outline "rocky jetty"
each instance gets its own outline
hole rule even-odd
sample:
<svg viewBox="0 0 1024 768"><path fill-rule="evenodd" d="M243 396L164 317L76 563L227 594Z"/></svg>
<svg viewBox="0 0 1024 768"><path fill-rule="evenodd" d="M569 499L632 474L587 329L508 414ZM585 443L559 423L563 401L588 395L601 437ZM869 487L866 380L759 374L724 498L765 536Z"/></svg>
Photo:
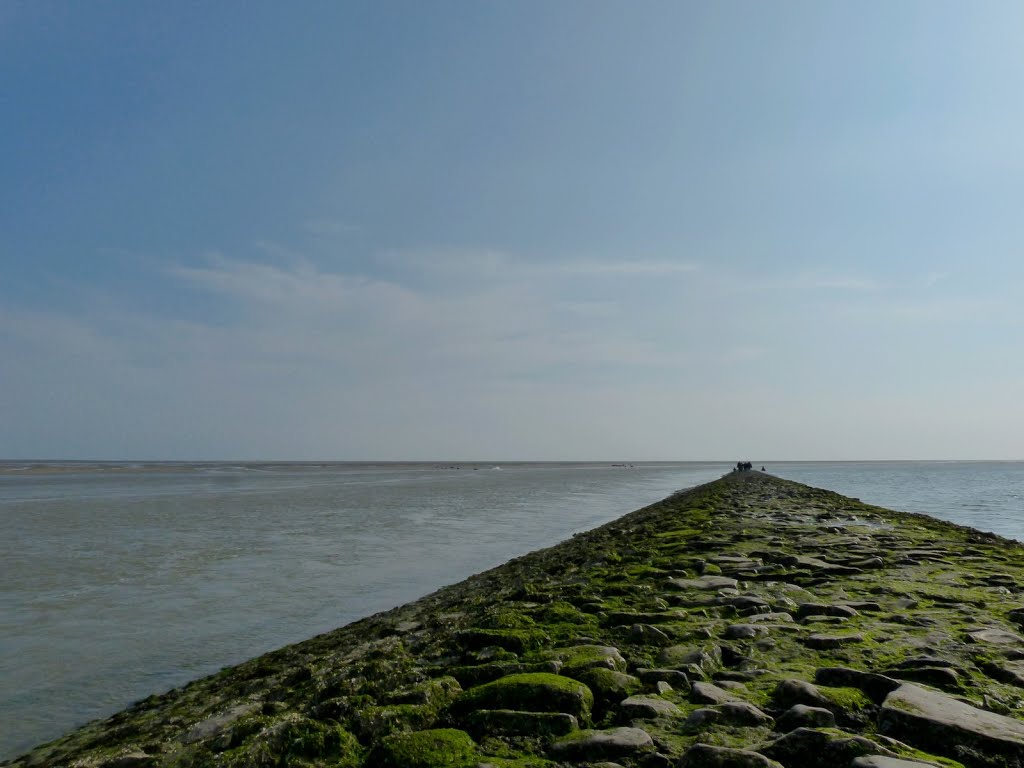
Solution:
<svg viewBox="0 0 1024 768"><path fill-rule="evenodd" d="M421 599L146 700L11 761L8 765L98 768L244 766L334 766L340 768L516 767L682 768L913 768L922 764L976 768L1024 766L1024 548L1019 543L918 515L899 513L756 472L738 472L665 500L556 546L527 555Z"/></svg>

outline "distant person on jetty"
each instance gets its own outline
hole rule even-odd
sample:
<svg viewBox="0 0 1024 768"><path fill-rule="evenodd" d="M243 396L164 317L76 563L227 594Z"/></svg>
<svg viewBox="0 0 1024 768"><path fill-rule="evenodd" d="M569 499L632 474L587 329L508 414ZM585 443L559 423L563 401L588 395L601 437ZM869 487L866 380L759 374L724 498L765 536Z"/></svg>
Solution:
<svg viewBox="0 0 1024 768"><path fill-rule="evenodd" d="M753 466L751 462L737 462L736 469L733 471L747 471L751 470Z"/></svg>

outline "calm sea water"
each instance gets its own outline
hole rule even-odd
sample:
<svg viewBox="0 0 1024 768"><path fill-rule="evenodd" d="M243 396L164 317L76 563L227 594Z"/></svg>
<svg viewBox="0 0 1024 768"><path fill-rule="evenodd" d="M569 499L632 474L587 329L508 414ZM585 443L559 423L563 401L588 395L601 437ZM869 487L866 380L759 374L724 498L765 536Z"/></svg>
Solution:
<svg viewBox="0 0 1024 768"><path fill-rule="evenodd" d="M730 468L723 463L641 464L630 467L590 464L505 465L480 467L250 464L96 465L66 464L39 466L0 462L0 760L137 700L266 651L408 601L521 554L557 542L687 487L719 477ZM955 462L768 463L773 473L897 509L922 512L1024 540L1024 463Z"/></svg>
<svg viewBox="0 0 1024 768"><path fill-rule="evenodd" d="M33 465L0 464L0 759L14 755L96 717L105 716L146 695L173 687L242 660L411 600L534 549L550 545L684 488L716 478L725 471L722 464L564 465L512 465L479 467L311 465Z"/></svg>

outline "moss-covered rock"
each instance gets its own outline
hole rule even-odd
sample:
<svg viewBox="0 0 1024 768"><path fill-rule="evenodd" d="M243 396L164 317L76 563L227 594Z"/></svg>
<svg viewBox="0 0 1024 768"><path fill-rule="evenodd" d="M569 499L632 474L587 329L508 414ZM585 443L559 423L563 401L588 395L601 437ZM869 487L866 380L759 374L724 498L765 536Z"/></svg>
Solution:
<svg viewBox="0 0 1024 768"><path fill-rule="evenodd" d="M607 707L643 690L643 684L640 679L628 674L603 667L591 667L574 673L573 678L587 685L594 695L596 704Z"/></svg>
<svg viewBox="0 0 1024 768"><path fill-rule="evenodd" d="M576 680L559 675L538 673L510 675L490 683L472 688L462 694L451 707L455 714L464 714L475 709L506 709L537 712L561 712L571 714L583 721L588 720L593 704L593 694L587 686Z"/></svg>
<svg viewBox="0 0 1024 768"><path fill-rule="evenodd" d="M338 768L354 768L359 765L363 751L355 737L336 724L325 723L293 715L277 720L253 720L248 723L254 731L242 730L236 734L241 743L223 752L217 763L227 768L285 768L329 764Z"/></svg>
<svg viewBox="0 0 1024 768"><path fill-rule="evenodd" d="M443 728L391 735L383 739L371 753L367 763L368 768L461 768L475 765L478 760L476 745L467 733L461 730Z"/></svg>
<svg viewBox="0 0 1024 768"><path fill-rule="evenodd" d="M562 674L573 677L590 668L601 667L625 673L628 663L616 647L588 644L583 644L569 647L555 649L547 652L548 657L559 661L562 665Z"/></svg>
<svg viewBox="0 0 1024 768"><path fill-rule="evenodd" d="M479 650L488 647L495 646L516 654L522 654L542 646L548 639L547 634L541 630L528 628L516 629L496 629L472 628L456 632L455 639L461 648L468 651Z"/></svg>
<svg viewBox="0 0 1024 768"><path fill-rule="evenodd" d="M462 721L470 734L479 735L526 736L536 737L563 736L578 729L578 722L575 716L565 713L541 712L528 712L509 710L485 710L481 709L469 713Z"/></svg>

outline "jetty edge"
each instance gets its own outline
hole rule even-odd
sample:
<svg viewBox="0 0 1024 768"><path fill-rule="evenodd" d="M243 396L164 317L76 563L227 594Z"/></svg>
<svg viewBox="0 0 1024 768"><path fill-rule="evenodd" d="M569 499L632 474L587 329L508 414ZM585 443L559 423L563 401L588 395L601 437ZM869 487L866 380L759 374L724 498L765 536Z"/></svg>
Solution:
<svg viewBox="0 0 1024 768"><path fill-rule="evenodd" d="M1024 544L917 514L891 511L823 490L751 471L736 473L672 496L550 548L533 552L410 603L273 652L141 702L3 764L89 768L256 766L335 766L339 768L545 767L715 768L920 768L921 764L975 768L1019 768L1024 758Z"/></svg>

